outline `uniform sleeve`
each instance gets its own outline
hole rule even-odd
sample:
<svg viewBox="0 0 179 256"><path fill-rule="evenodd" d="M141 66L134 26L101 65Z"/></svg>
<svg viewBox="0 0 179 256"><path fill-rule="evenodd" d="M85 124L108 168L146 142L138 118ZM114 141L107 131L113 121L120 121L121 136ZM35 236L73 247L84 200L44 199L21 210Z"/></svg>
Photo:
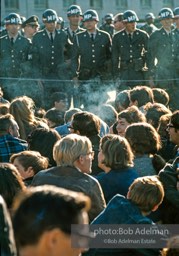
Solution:
<svg viewBox="0 0 179 256"><path fill-rule="evenodd" d="M72 50L71 65L72 78L77 77L78 75L78 71L80 63L79 60L80 55L79 44L79 40L78 35L76 35L73 43Z"/></svg>
<svg viewBox="0 0 179 256"><path fill-rule="evenodd" d="M154 74L155 66L155 62L157 47L157 43L158 45L160 41L157 41L157 35L155 31L150 37L148 41L148 46L147 61L148 63L147 64L149 71L150 75L153 75Z"/></svg>
<svg viewBox="0 0 179 256"><path fill-rule="evenodd" d="M33 73L37 75L34 75L38 77L41 76L40 67L41 66L40 63L40 58L38 44L38 37L37 39L36 34L33 38L32 43L32 59Z"/></svg>
<svg viewBox="0 0 179 256"><path fill-rule="evenodd" d="M113 74L114 78L117 78L119 75L119 67L118 69L119 63L120 54L118 39L117 34L115 35L114 36L112 40L112 66Z"/></svg>

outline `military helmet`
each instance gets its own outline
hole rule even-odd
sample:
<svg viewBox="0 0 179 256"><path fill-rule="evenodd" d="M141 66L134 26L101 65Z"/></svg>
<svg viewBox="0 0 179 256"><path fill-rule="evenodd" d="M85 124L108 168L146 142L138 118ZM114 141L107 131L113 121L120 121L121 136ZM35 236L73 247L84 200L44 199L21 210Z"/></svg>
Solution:
<svg viewBox="0 0 179 256"><path fill-rule="evenodd" d="M51 9L47 9L43 12L42 17L43 22L47 22L48 23L53 22L58 20L58 17L56 11Z"/></svg>
<svg viewBox="0 0 179 256"><path fill-rule="evenodd" d="M63 24L64 22L63 18L62 17L58 17L58 19L57 23L59 24Z"/></svg>
<svg viewBox="0 0 179 256"><path fill-rule="evenodd" d="M158 16L159 20L161 20L169 18L173 18L174 16L172 10L169 8L162 8L159 13Z"/></svg>
<svg viewBox="0 0 179 256"><path fill-rule="evenodd" d="M123 17L123 21L126 22L130 22L128 23L133 22L139 21L137 14L133 11L132 10L128 10L124 12Z"/></svg>
<svg viewBox="0 0 179 256"><path fill-rule="evenodd" d="M153 13L147 13L145 16L145 20L151 19L155 19L155 17Z"/></svg>
<svg viewBox="0 0 179 256"><path fill-rule="evenodd" d="M18 25L22 24L22 22L19 14L15 13L10 13L4 20L4 24L13 24Z"/></svg>
<svg viewBox="0 0 179 256"><path fill-rule="evenodd" d="M99 18L97 12L94 10L90 9L86 11L83 15L83 21L88 21L92 20L99 21Z"/></svg>
<svg viewBox="0 0 179 256"><path fill-rule="evenodd" d="M71 5L67 10L67 16L79 15L82 16L82 11L80 6L76 5Z"/></svg>
<svg viewBox="0 0 179 256"><path fill-rule="evenodd" d="M114 18L113 19L113 14L111 13L107 13L104 18L106 20L113 20Z"/></svg>
<svg viewBox="0 0 179 256"><path fill-rule="evenodd" d="M174 18L179 18L179 7L176 7L173 12L174 14Z"/></svg>

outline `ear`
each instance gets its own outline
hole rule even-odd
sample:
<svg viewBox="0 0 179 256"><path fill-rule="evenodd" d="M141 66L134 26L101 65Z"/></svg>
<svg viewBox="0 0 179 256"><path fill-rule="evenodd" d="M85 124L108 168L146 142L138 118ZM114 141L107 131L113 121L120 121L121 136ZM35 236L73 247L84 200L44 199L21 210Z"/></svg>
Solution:
<svg viewBox="0 0 179 256"><path fill-rule="evenodd" d="M57 250L61 237L61 231L59 229L55 228L55 229L48 231L43 234L44 242L45 248L46 246L46 251L50 252L48 253L52 253L56 250Z"/></svg>
<svg viewBox="0 0 179 256"><path fill-rule="evenodd" d="M130 192L128 190L126 198L129 199L130 197Z"/></svg>
<svg viewBox="0 0 179 256"><path fill-rule="evenodd" d="M81 154L78 159L79 163L82 164L84 163L84 158Z"/></svg>
<svg viewBox="0 0 179 256"><path fill-rule="evenodd" d="M156 205L155 205L151 211L154 212L158 209L159 205L160 204Z"/></svg>
<svg viewBox="0 0 179 256"><path fill-rule="evenodd" d="M138 106L138 101L136 99L133 103L134 106Z"/></svg>
<svg viewBox="0 0 179 256"><path fill-rule="evenodd" d="M29 178L34 176L35 174L33 168L31 166L27 168L26 172Z"/></svg>

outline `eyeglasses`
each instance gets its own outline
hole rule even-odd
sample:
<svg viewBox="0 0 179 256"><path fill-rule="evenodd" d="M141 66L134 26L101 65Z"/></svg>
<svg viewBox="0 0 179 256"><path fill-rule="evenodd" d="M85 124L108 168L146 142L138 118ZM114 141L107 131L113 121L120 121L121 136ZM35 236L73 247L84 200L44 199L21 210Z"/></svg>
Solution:
<svg viewBox="0 0 179 256"><path fill-rule="evenodd" d="M88 152L90 153L86 153L86 155L92 156L94 159L95 152L93 151Z"/></svg>
<svg viewBox="0 0 179 256"><path fill-rule="evenodd" d="M90 152L83 154L79 155L82 156L92 156L90 157L94 158L95 152L94 151L90 151Z"/></svg>
<svg viewBox="0 0 179 256"><path fill-rule="evenodd" d="M174 125L170 124L168 124L167 127L168 129L173 128L175 128Z"/></svg>

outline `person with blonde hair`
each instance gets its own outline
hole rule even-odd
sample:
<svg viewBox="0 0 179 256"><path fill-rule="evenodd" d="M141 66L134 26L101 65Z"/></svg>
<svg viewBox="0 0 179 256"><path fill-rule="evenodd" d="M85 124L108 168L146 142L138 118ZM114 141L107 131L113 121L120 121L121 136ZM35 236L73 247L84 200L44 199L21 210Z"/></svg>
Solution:
<svg viewBox="0 0 179 256"><path fill-rule="evenodd" d="M35 118L34 111L35 104L34 101L29 97L25 96L21 96L16 98L11 102L9 111L14 117L17 123L18 123L20 135L21 138L27 140L28 135L36 128L39 127L43 127L48 128L48 126L47 124L36 117Z"/></svg>
<svg viewBox="0 0 179 256"><path fill-rule="evenodd" d="M49 162L47 158L41 155L39 152L35 151L32 151L28 150L30 151L25 151L15 154L12 155L10 159L10 162L16 167L23 179L26 185L30 185L34 175L40 171L44 169L47 169L48 167Z"/></svg>
<svg viewBox="0 0 179 256"><path fill-rule="evenodd" d="M70 134L55 143L53 151L53 156L58 166L45 170L39 172L35 175L31 185L34 186L44 185L46 184L53 185L75 191L82 192L90 197L92 202L92 206L89 212L89 218L91 222L104 208L106 206L103 193L101 187L96 179L87 174L91 172L92 161L94 156L94 152L92 150L92 145L90 141L86 136L82 136L75 134Z"/></svg>

